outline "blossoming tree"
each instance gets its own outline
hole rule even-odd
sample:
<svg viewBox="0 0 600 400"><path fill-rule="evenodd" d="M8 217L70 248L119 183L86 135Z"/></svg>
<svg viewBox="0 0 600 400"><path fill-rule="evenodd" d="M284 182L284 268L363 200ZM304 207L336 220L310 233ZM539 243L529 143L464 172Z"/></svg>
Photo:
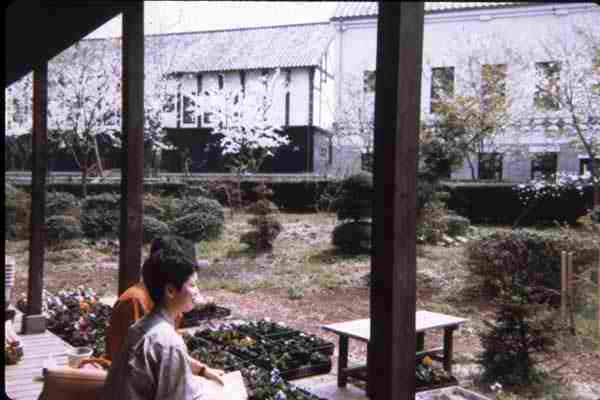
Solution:
<svg viewBox="0 0 600 400"><path fill-rule="evenodd" d="M23 135L31 134L33 124L32 121L32 75L28 74L20 80L5 88L5 136L8 138L5 141L5 168L9 168L9 157L11 160L10 166L14 168L15 164L15 158L27 160L31 152L31 140L20 140ZM25 162L20 164L24 166Z"/></svg>
<svg viewBox="0 0 600 400"><path fill-rule="evenodd" d="M120 146L120 140L116 133L120 131L119 116L121 105L121 62L118 51L111 47L118 46L118 41L114 40L79 42L59 55L49 63L49 88L48 93L49 103L48 107L49 129L59 132L55 139L62 147L66 147L72 154L76 163L82 172L82 195L87 196L87 177L93 167L97 168L100 176L104 176L98 141L99 135L106 135L115 146Z"/></svg>
<svg viewBox="0 0 600 400"><path fill-rule="evenodd" d="M221 134L220 144L223 149L223 154L231 156L231 164L232 170L239 173L248 172L257 172L266 158L273 155L274 151L281 146L289 143L289 139L282 134L282 128L276 121L272 107L276 90L281 83L280 70L276 69L273 73L261 77L259 83L244 89L240 88L227 89L223 88L214 88L208 89L199 94L190 92L185 94L195 100L188 105L200 111L211 113L213 134Z"/></svg>

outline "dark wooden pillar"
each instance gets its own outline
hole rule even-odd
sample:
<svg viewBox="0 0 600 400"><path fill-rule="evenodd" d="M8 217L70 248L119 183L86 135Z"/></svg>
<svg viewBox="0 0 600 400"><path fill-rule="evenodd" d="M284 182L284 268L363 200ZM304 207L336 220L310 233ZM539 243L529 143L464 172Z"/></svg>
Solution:
<svg viewBox="0 0 600 400"><path fill-rule="evenodd" d="M375 116L374 159L374 199L373 252L371 266L371 338L368 355L369 388L373 399L380 400L414 400L416 336L415 329L416 295L416 188L423 30L424 18L424 2L379 2Z"/></svg>
<svg viewBox="0 0 600 400"><path fill-rule="evenodd" d="M142 207L144 152L143 134L144 122L144 110L143 106L144 92L144 22L143 1L129 3L123 13L122 72L122 130L123 134L122 149L120 246L119 269L119 294L138 281L140 277L142 236L143 205Z"/></svg>
<svg viewBox="0 0 600 400"><path fill-rule="evenodd" d="M47 63L45 62L35 68L33 74L33 124L32 147L31 211L30 218L29 271L27 300L28 304L27 315L23 318L22 333L39 333L45 331L45 318L42 314L42 304L44 257L46 242L45 209L45 181L48 164L47 139L47 88L48 76Z"/></svg>

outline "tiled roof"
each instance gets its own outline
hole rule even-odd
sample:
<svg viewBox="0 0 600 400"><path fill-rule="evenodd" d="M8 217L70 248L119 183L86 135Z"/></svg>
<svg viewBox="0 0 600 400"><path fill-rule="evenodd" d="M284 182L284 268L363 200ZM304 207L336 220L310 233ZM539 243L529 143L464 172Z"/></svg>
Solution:
<svg viewBox="0 0 600 400"><path fill-rule="evenodd" d="M169 35L157 35L148 40L155 42L160 39L166 42L168 47L177 53L172 70L180 72L200 72L257 69L281 67L297 67L318 65L322 55L334 36L333 28L327 23L317 23L255 28L244 28L228 30L173 34Z"/></svg>
<svg viewBox="0 0 600 400"><path fill-rule="evenodd" d="M521 6L527 4L523 2L425 2L425 10L426 14L441 12L487 8L499 8L509 6ZM378 9L377 2L339 2L332 19L335 19L377 16Z"/></svg>

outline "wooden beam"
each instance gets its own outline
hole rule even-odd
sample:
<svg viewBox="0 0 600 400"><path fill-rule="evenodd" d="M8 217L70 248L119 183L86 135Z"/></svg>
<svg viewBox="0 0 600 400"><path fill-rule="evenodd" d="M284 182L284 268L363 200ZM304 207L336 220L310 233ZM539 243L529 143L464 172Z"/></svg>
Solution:
<svg viewBox="0 0 600 400"><path fill-rule="evenodd" d="M23 333L40 333L45 331L45 319L42 313L42 304L44 257L46 242L45 209L45 181L48 163L47 142L47 93L48 73L47 62L43 62L34 68L33 79L33 120L32 153L31 207L30 220L29 267L27 301L27 314L23 320Z"/></svg>
<svg viewBox="0 0 600 400"><path fill-rule="evenodd" d="M415 330L416 290L416 188L423 30L424 18L424 2L379 2L376 82L374 156L374 176L373 251L371 262L371 332L368 356L369 388L371 398L379 400L414 400L416 335Z"/></svg>
<svg viewBox="0 0 600 400"><path fill-rule="evenodd" d="M132 3L128 3L123 14L122 73L122 106L123 110L122 127L123 136L122 145L121 213L120 228L119 283L119 295L132 285L139 281L141 264L142 230L143 211L142 200L143 187L144 145L143 139L144 127L144 14L142 0Z"/></svg>

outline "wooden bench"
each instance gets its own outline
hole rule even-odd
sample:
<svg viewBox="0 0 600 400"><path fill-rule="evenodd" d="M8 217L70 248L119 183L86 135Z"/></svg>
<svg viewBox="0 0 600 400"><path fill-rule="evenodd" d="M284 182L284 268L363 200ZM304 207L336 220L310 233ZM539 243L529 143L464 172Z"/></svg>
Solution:
<svg viewBox="0 0 600 400"><path fill-rule="evenodd" d="M453 332L461 325L465 323L466 319L448 315L426 311L416 311L416 331L417 335L416 352L416 360L427 355L442 362L445 370L451 375L453 344ZM361 319L322 326L322 329L339 335L338 380L338 387L345 387L349 376L362 380L367 381L367 365L348 368L348 344L350 338L368 343L370 339L370 319ZM442 347L425 350L424 345L426 331L434 329L444 328L444 339Z"/></svg>

